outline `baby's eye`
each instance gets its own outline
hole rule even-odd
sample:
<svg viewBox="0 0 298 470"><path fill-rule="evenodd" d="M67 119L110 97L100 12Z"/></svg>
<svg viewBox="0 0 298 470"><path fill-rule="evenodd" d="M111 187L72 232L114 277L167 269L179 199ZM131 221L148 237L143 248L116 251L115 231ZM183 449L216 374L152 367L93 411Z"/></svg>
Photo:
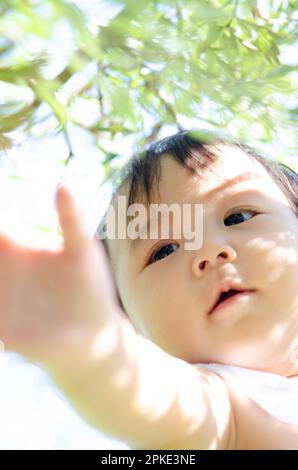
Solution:
<svg viewBox="0 0 298 470"><path fill-rule="evenodd" d="M229 215L227 218L225 218L225 225L230 225L238 224L244 222L251 217L243 217L242 213L243 214L253 214L253 216L252 217L258 214L258 212L254 210L244 209ZM228 224L226 222L228 219L232 220L232 223Z"/></svg>
<svg viewBox="0 0 298 470"><path fill-rule="evenodd" d="M155 251L154 251L149 260L149 264L160 260L166 257L173 252L173 249L172 248L176 246L178 247L180 246L176 243L171 243L164 245L160 248Z"/></svg>

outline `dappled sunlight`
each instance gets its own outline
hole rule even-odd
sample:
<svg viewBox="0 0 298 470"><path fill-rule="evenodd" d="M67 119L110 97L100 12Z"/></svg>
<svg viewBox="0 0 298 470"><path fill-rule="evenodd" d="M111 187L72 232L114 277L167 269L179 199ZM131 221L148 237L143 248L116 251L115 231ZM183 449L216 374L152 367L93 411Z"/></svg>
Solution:
<svg viewBox="0 0 298 470"><path fill-rule="evenodd" d="M113 354L118 347L119 335L119 329L117 324L107 324L102 328L96 337L92 344L91 351L92 355L98 359L98 360L102 360L107 358Z"/></svg>
<svg viewBox="0 0 298 470"><path fill-rule="evenodd" d="M176 442L179 447L179 439L183 442L191 441L197 434L197 441L201 429L208 425L209 433L213 429L212 433L219 437L211 439L211 435L201 436L200 441L202 446L205 441L208 448L212 449L216 447L217 439L223 435L228 419L229 400L226 388L221 379L217 378L212 374L207 374L190 365L176 358L172 358L163 352L156 346L145 339L140 337L140 354L131 380L132 392L135 396L133 404L134 413L140 414L146 419L147 433L153 433L151 438L153 446L155 441L154 430L158 423L158 430L166 429L171 421L176 428ZM160 440L170 444L172 437L164 435ZM216 427L218 432L213 432Z"/></svg>

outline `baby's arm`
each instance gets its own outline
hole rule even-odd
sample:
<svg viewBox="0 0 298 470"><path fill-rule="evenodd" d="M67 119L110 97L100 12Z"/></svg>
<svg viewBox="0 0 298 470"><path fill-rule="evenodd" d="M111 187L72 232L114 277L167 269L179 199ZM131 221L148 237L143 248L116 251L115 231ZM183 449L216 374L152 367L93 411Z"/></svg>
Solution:
<svg viewBox="0 0 298 470"><path fill-rule="evenodd" d="M79 352L81 357L65 368L55 364L51 372L52 377L75 407L88 422L110 435L126 442L133 448L148 449L224 449L230 446L229 440L233 425L231 407L226 387L220 378L204 370L200 370L178 359L172 357L146 339L136 335L132 327L126 320L116 321L106 325L106 330L99 333L99 344Z"/></svg>
<svg viewBox="0 0 298 470"><path fill-rule="evenodd" d="M65 187L58 191L58 212L65 245L61 251L33 250L18 246L0 233L0 339L4 342L6 350L16 351L29 359L40 363L48 372L78 411L86 420L102 431L129 444L132 448L153 449L223 449L229 447L233 423L230 402L227 390L221 379L205 370L200 370L166 353L151 342L137 334L117 305L116 296L103 247L86 235L77 209Z"/></svg>

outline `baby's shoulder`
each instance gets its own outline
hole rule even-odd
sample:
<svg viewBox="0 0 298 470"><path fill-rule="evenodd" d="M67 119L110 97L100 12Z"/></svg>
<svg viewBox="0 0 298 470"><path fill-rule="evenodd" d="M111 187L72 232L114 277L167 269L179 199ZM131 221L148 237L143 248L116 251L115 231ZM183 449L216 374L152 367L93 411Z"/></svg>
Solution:
<svg viewBox="0 0 298 470"><path fill-rule="evenodd" d="M298 450L298 427L292 424L287 423L274 416L263 408L258 403L236 389L230 384L226 384L229 392L234 425L234 434L235 438L232 444L234 450Z"/></svg>
<svg viewBox="0 0 298 470"><path fill-rule="evenodd" d="M284 421L267 410L271 407L261 405L272 400L272 405L279 404L273 400L269 384L274 378L265 375L259 374L255 371L238 370L232 366L198 367L200 371L204 371L204 375L210 383L210 402L219 421L223 418L222 414L225 408L230 410L229 428L227 434L229 438L226 441L225 449L230 450L258 450L263 449L298 450L298 425ZM229 406L221 407L221 394L225 400L227 395L229 400ZM283 398L283 394L288 391L283 388L279 389L277 387L274 391ZM213 399L218 401L217 407L212 404ZM259 400L259 392L266 395ZM231 380L237 376L237 380Z"/></svg>

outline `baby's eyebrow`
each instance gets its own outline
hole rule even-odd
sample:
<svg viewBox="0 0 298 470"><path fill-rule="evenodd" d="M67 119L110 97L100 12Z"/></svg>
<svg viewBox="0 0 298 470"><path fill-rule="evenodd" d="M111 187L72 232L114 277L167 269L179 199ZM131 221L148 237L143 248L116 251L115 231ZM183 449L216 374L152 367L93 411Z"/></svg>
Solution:
<svg viewBox="0 0 298 470"><path fill-rule="evenodd" d="M259 173L251 172L246 172L235 177L225 181L215 188L200 196L204 199L209 201L215 198L216 195L223 193L227 189L240 184L245 181L258 179L259 180L263 178ZM145 240L139 237L133 239L128 237L128 247L130 251L135 249L138 243ZM148 220L145 226L144 224L144 229L148 230L149 227L153 220L149 219ZM142 229L143 231L143 226Z"/></svg>

